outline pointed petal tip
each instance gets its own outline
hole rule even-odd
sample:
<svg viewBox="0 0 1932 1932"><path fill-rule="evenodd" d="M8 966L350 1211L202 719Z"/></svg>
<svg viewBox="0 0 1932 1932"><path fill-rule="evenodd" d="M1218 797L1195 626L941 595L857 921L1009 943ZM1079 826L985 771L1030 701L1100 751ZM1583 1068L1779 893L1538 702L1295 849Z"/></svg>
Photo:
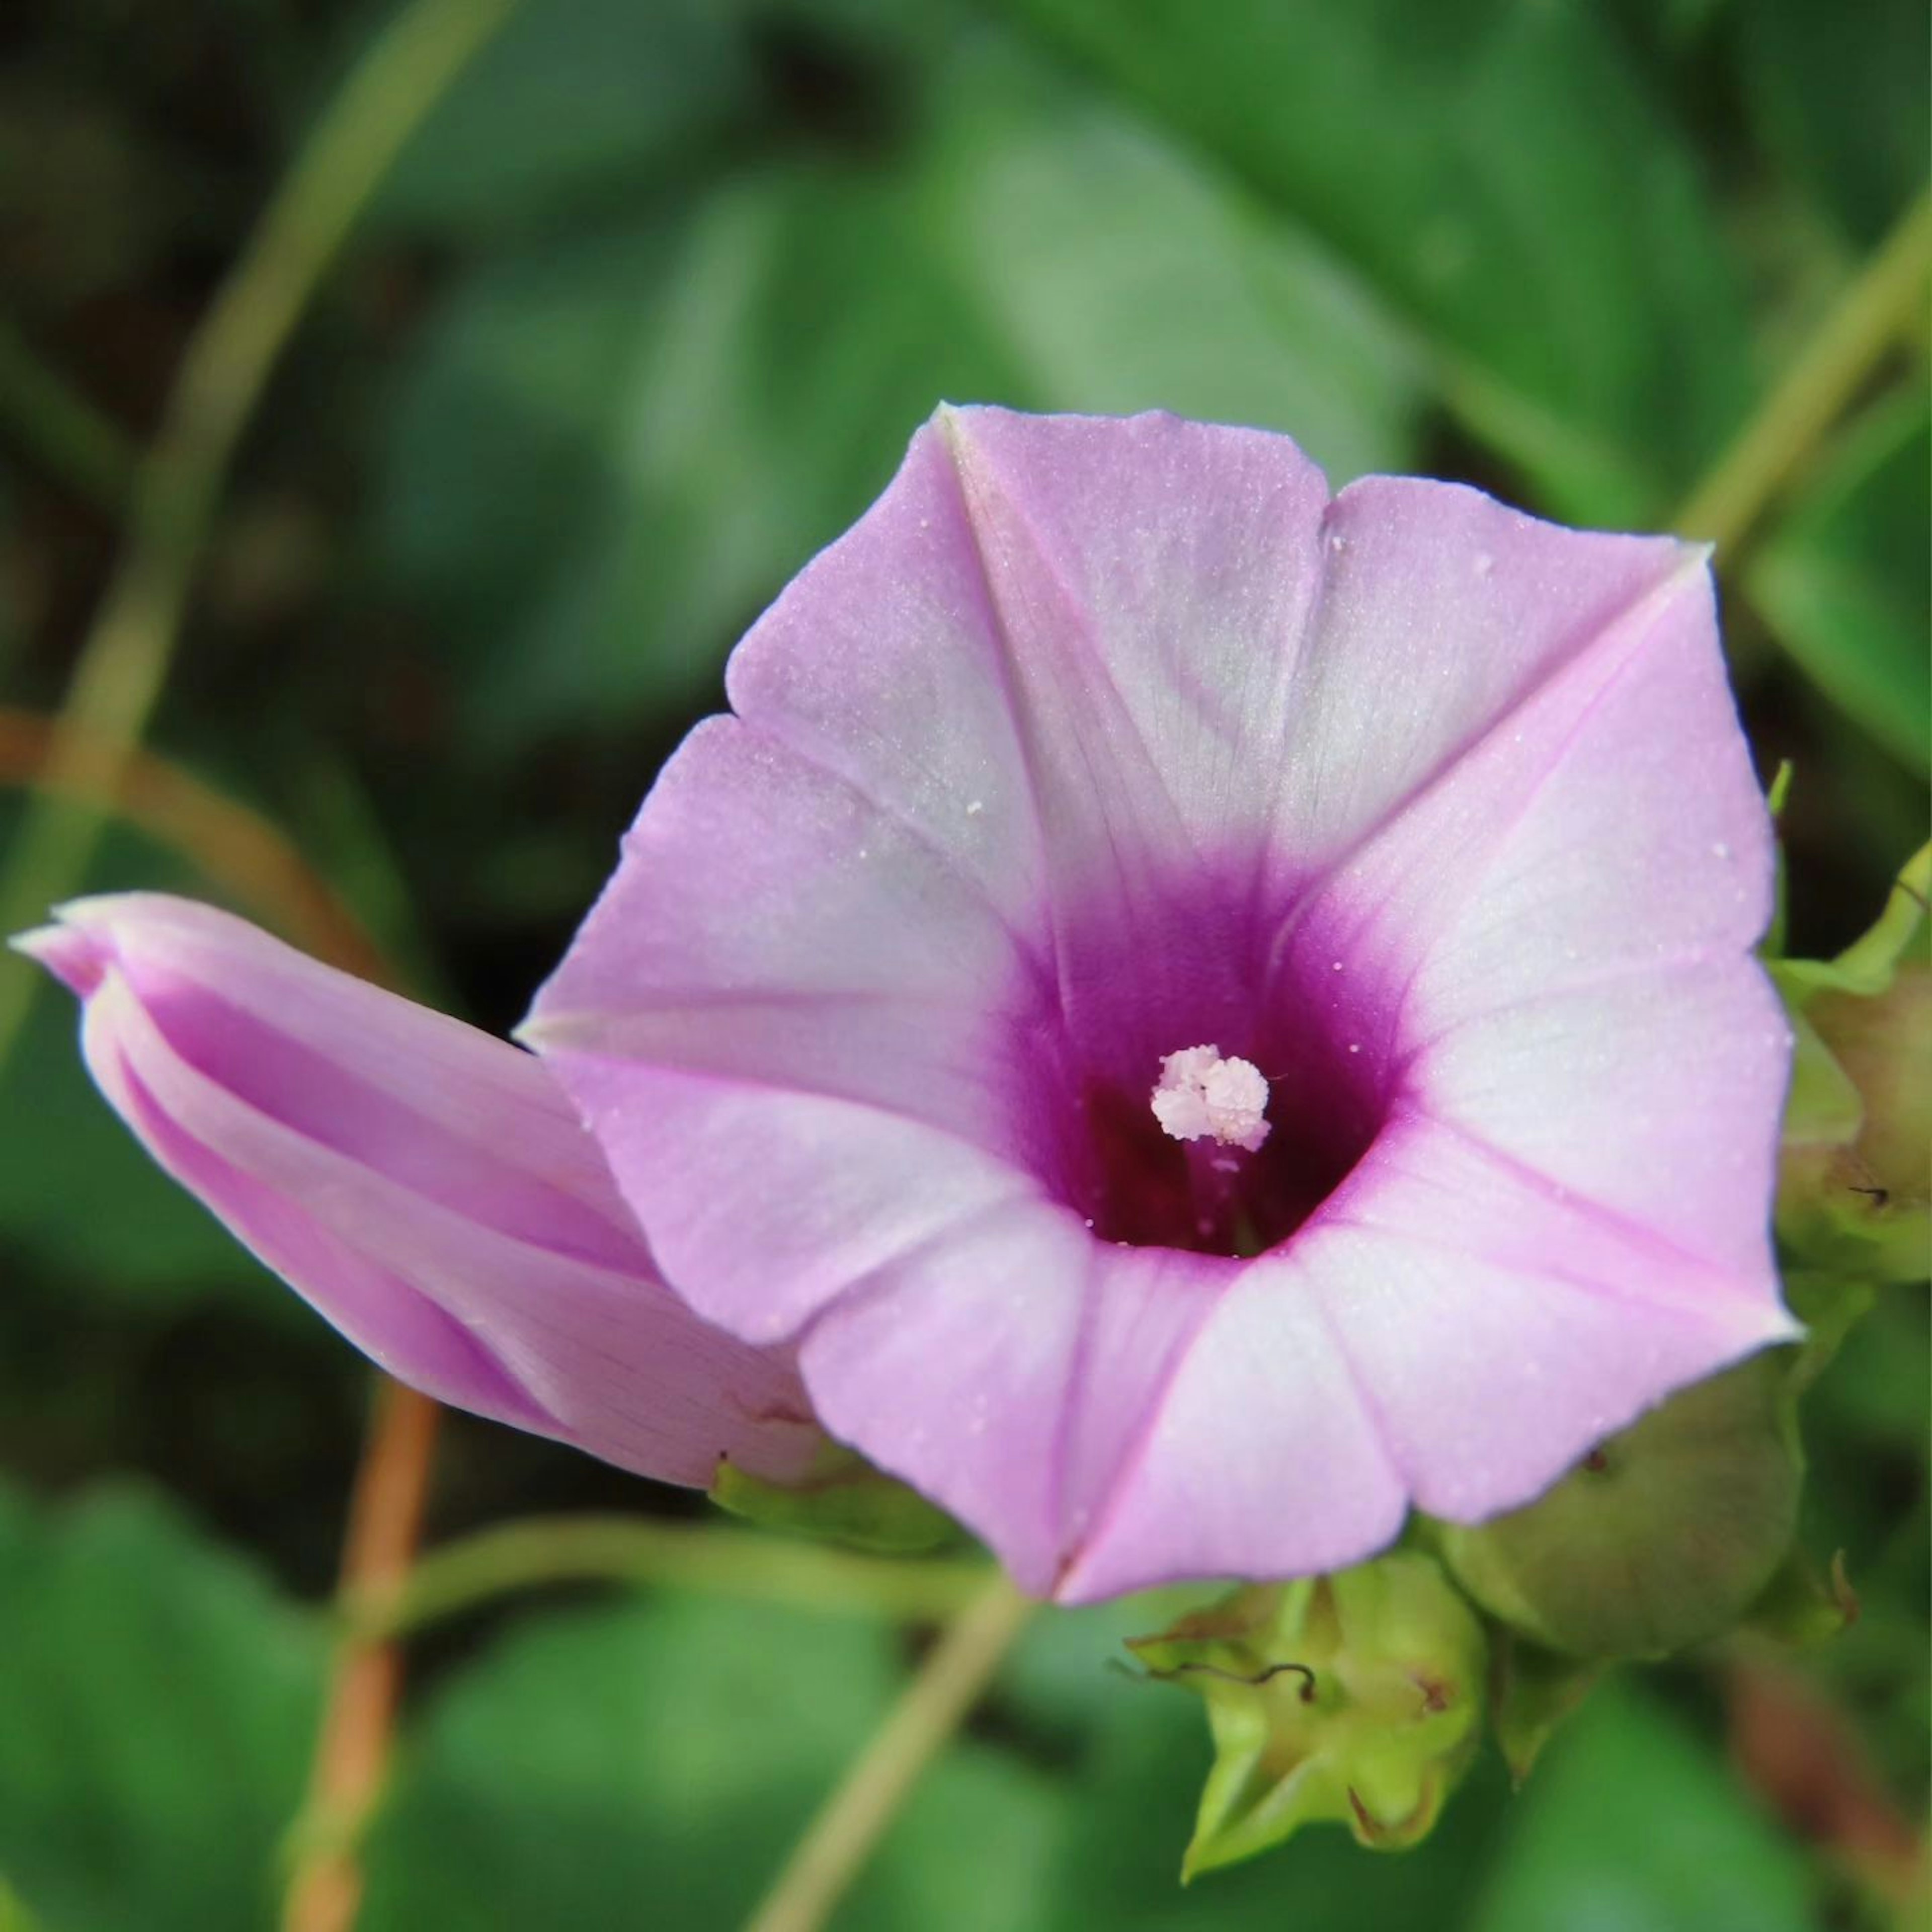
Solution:
<svg viewBox="0 0 1932 1932"><path fill-rule="evenodd" d="M106 970L110 952L94 935L76 926L61 922L65 908L56 908L56 922L10 936L6 943L10 948L41 966L84 1000L98 988Z"/></svg>

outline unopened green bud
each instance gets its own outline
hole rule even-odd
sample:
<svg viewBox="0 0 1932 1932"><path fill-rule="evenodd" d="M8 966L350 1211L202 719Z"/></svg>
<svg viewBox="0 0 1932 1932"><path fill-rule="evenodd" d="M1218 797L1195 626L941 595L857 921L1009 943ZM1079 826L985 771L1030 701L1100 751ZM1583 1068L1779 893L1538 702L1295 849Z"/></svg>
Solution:
<svg viewBox="0 0 1932 1932"><path fill-rule="evenodd" d="M1837 1107L1790 1112L1780 1172L1778 1229L1786 1247L1811 1267L1831 1268L1876 1280L1915 1280L1927 1276L1932 1249L1932 967L1902 964L1885 991L1870 996L1829 990L1814 993L1804 1006L1795 1082L1808 1078L1816 1090L1837 1085Z"/></svg>
<svg viewBox="0 0 1932 1932"><path fill-rule="evenodd" d="M1801 1265L1858 1280L1920 1280L1932 1273L1932 968L1905 958L1918 931L1932 876L1932 848L1924 848L1902 871L1880 920L1859 941L1834 962L1779 961L1772 970L1792 1018L1797 1043L1785 1116L1777 1231L1786 1252Z"/></svg>
<svg viewBox="0 0 1932 1932"><path fill-rule="evenodd" d="M1480 1622L1430 1556L1400 1550L1333 1576L1244 1588L1163 1634L1130 1645L1153 1676L1194 1688L1205 1700L1216 1754L1183 1868L1183 1878L1243 1859L1282 1842L1304 1825L1326 1820L1347 1824L1360 1844L1377 1849L1405 1849L1426 1838L1473 1753L1479 1736L1486 1650Z"/></svg>
<svg viewBox="0 0 1932 1932"><path fill-rule="evenodd" d="M728 1462L720 1462L710 1495L724 1510L760 1526L886 1553L910 1553L932 1549L960 1538L959 1527L950 1516L904 1485L881 1473L848 1448L828 1442L803 1480L782 1486L756 1477Z"/></svg>
<svg viewBox="0 0 1932 1932"><path fill-rule="evenodd" d="M1677 1394L1592 1453L1575 1471L1533 1504L1474 1528L1440 1525L1438 1547L1458 1580L1481 1606L1514 1631L1555 1651L1580 1658L1660 1656L1718 1634L1736 1622L1768 1585L1792 1546L1803 1468L1792 1420L1790 1351L1770 1351Z"/></svg>

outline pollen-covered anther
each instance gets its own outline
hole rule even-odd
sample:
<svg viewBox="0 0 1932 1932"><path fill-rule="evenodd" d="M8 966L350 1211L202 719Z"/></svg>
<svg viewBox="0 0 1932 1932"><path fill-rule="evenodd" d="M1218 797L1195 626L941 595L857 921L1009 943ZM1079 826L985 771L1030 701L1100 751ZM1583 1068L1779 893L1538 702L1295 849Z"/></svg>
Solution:
<svg viewBox="0 0 1932 1932"><path fill-rule="evenodd" d="M1256 1152L1265 1142L1271 1127L1264 1117L1269 1096L1268 1083L1256 1066L1243 1058L1222 1057L1216 1046L1206 1045L1180 1050L1166 1056L1150 1102L1162 1130L1177 1140L1189 1142L1210 1138L1220 1144Z"/></svg>

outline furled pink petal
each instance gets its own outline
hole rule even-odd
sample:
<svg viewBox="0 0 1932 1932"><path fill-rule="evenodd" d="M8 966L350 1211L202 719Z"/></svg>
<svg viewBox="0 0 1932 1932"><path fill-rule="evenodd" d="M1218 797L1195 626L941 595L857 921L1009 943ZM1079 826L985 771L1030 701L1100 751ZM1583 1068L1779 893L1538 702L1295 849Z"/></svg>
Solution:
<svg viewBox="0 0 1932 1932"><path fill-rule="evenodd" d="M59 923L14 942L68 982L83 1000L83 1051L97 1083L158 1161L363 1351L398 1378L446 1402L565 1441L661 1480L708 1486L722 1456L770 1478L797 1474L820 1439L788 1358L748 1346L704 1324L664 1287L598 1150L538 1061L504 1042L311 961L231 915L161 895L130 894L82 900L61 909Z"/></svg>
<svg viewBox="0 0 1932 1932"><path fill-rule="evenodd" d="M700 1312L761 1342L796 1336L805 1380L833 1430L957 1510L1032 1586L1084 1598L1177 1576L1290 1574L1349 1562L1388 1540L1408 1503L1468 1519L1519 1502L1670 1390L1789 1334L1767 1244L1772 1156L1788 1044L1750 950L1769 906L1767 824L1724 682L1703 558L1673 542L1567 532L1449 484L1372 478L1335 498L1286 440L1150 417L1119 422L945 411L868 518L808 568L740 647L727 681L737 716L702 728L644 803L615 878L526 1025L600 1139L670 1280ZM1208 1042L1267 1079L1266 1133L1252 1150L1168 1137L1149 1103L1168 1057Z"/></svg>

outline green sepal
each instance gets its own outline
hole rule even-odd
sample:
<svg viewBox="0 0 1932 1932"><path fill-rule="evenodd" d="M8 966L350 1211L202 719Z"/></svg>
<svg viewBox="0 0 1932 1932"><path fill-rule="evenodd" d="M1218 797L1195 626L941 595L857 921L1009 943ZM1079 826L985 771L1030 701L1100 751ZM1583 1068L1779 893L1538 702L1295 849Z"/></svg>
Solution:
<svg viewBox="0 0 1932 1932"><path fill-rule="evenodd" d="M1243 1588L1159 1634L1130 1644L1152 1676L1192 1688L1204 1700L1216 1753L1182 1869L1183 1880L1268 1850L1314 1822L1342 1822L1364 1846L1403 1850L1426 1838L1474 1753L1480 1736L1487 1648L1480 1622L1430 1556L1404 1549L1335 1576Z"/></svg>
<svg viewBox="0 0 1932 1932"><path fill-rule="evenodd" d="M915 1553L961 1540L963 1532L951 1517L906 1486L880 1473L850 1449L828 1442L802 1481L789 1486L776 1486L721 1460L709 1496L725 1510L760 1526L884 1553Z"/></svg>
<svg viewBox="0 0 1932 1932"><path fill-rule="evenodd" d="M1526 1780L1546 1743L1562 1723L1582 1702L1609 1666L1600 1661L1585 1661L1554 1652L1504 1629L1496 1640L1490 1688L1492 1720L1498 1744L1516 1789Z"/></svg>
<svg viewBox="0 0 1932 1932"><path fill-rule="evenodd" d="M1773 905L1768 928L1760 947L1766 958L1774 959L1783 956L1788 918L1788 870L1784 842L1780 838L1774 842ZM1766 808L1774 824L1780 820L1792 788L1795 769L1790 759L1781 760L1766 790Z"/></svg>
<svg viewBox="0 0 1932 1932"><path fill-rule="evenodd" d="M1806 1330L1804 1338L1792 1359L1787 1385L1794 1420L1797 1398L1816 1381L1838 1352L1848 1334L1873 1306L1878 1291L1870 1282L1804 1270L1786 1272L1784 1284L1787 1306Z"/></svg>
<svg viewBox="0 0 1932 1932"><path fill-rule="evenodd" d="M1786 1645L1805 1648L1836 1638L1857 1620L1860 1605L1845 1570L1843 1552L1835 1552L1828 1570L1822 1570L1804 1551L1794 1548L1751 1608L1742 1628Z"/></svg>

